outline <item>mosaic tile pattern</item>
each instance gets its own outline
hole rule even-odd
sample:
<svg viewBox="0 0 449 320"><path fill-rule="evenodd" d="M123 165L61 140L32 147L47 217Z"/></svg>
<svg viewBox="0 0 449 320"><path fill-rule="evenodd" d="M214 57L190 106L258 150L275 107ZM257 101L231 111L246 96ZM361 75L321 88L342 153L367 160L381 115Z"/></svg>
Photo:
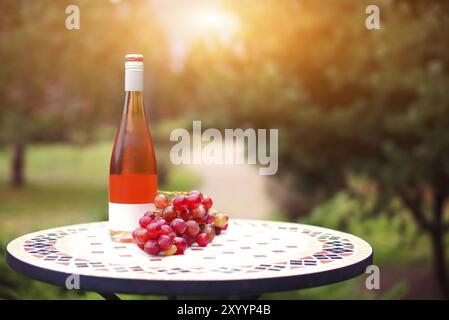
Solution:
<svg viewBox="0 0 449 320"><path fill-rule="evenodd" d="M11 242L7 248L8 252L20 260L46 269L68 273L115 278L163 280L226 280L265 278L306 274L341 268L362 261L372 254L372 249L365 241L352 235L328 229L291 223L232 219L227 231L216 237L210 245L204 248L195 246L187 249L184 255L165 257L147 255L133 244L114 243L110 241L106 222L77 225L41 231L23 236Z"/></svg>

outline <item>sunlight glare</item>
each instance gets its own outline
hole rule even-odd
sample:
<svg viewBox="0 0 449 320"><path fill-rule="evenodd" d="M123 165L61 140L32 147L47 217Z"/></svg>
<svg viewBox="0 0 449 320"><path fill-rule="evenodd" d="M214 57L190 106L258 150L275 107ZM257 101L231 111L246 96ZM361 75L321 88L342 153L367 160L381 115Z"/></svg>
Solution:
<svg viewBox="0 0 449 320"><path fill-rule="evenodd" d="M200 13L197 17L192 17L196 24L199 29L206 30L213 30L222 33L230 33L234 32L236 27L236 23L235 19L232 15L225 12L211 11L207 11L209 12L204 12Z"/></svg>

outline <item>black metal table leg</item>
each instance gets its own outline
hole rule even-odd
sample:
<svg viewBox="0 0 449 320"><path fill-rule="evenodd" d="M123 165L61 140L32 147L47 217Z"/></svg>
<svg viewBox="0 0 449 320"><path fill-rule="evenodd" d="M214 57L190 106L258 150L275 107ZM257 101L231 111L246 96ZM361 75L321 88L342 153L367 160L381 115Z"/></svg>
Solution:
<svg viewBox="0 0 449 320"><path fill-rule="evenodd" d="M234 299L241 300L257 300L263 295L261 294L256 294L252 295L236 295L224 296L220 296L219 295L218 300L236 300Z"/></svg>
<svg viewBox="0 0 449 320"><path fill-rule="evenodd" d="M96 292L106 300L121 300L118 296L112 293L106 293Z"/></svg>
<svg viewBox="0 0 449 320"><path fill-rule="evenodd" d="M261 296L261 294L255 294L257 295L252 295L238 296L238 299L241 300L258 300Z"/></svg>

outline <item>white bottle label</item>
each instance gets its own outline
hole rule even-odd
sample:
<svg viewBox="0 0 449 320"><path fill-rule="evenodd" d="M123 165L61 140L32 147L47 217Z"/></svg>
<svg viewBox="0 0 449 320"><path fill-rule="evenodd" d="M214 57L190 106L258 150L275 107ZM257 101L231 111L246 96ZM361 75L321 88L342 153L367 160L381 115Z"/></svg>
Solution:
<svg viewBox="0 0 449 320"><path fill-rule="evenodd" d="M126 69L125 72L125 91L139 91L143 92L143 69Z"/></svg>
<svg viewBox="0 0 449 320"><path fill-rule="evenodd" d="M129 204L115 203L109 202L109 229L113 231L132 231L139 227L139 220L146 212L151 211L156 211L156 207L153 203L135 204Z"/></svg>

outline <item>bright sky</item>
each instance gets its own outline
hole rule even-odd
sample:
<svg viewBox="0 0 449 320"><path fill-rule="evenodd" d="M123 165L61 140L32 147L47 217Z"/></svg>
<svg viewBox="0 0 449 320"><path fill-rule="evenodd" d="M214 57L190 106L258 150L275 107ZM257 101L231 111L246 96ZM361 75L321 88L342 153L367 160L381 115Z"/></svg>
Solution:
<svg viewBox="0 0 449 320"><path fill-rule="evenodd" d="M221 0L149 0L155 11L157 19L168 36L171 45L171 49L173 66L174 70L182 68L184 58L187 51L192 42L197 39L207 39L208 36L213 35L217 36L224 43L228 43L238 26L238 22L235 16L228 12L222 7Z"/></svg>

